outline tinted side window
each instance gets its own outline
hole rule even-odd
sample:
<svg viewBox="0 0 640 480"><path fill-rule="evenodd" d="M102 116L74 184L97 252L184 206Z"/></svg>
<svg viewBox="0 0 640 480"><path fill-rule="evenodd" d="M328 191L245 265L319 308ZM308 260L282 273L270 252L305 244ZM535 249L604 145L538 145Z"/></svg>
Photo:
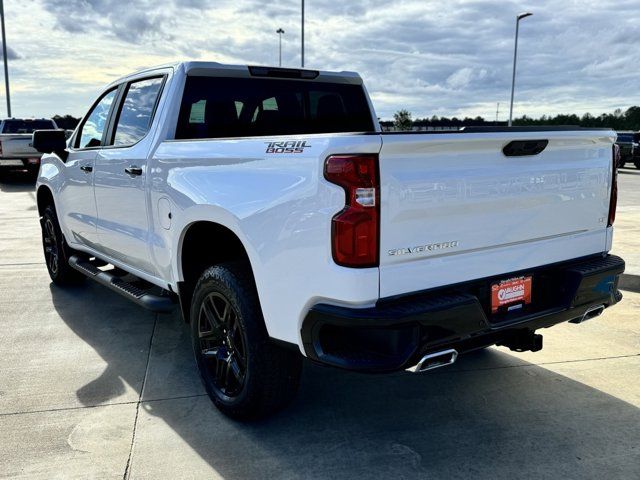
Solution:
<svg viewBox="0 0 640 480"><path fill-rule="evenodd" d="M112 104L116 95L117 89L113 89L104 95L98 103L94 107L88 115L80 130L76 144L76 148L83 148L96 147L101 145L102 138L106 125L107 118Z"/></svg>
<svg viewBox="0 0 640 480"><path fill-rule="evenodd" d="M188 77L186 83L176 131L176 139L188 139L342 132L369 132L374 130L372 117L363 87L358 85L302 80L266 78L238 78Z"/></svg>
<svg viewBox="0 0 640 480"><path fill-rule="evenodd" d="M122 146L133 145L145 136L150 129L153 114L157 99L163 82L163 77L147 79L132 82L129 86L117 120L113 144L117 146Z"/></svg>

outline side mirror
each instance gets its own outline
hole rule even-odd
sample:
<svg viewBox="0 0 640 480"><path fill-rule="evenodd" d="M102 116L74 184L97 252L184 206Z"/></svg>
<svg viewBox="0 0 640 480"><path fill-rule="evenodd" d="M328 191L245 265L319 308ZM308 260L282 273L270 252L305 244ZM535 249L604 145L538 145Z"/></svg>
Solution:
<svg viewBox="0 0 640 480"><path fill-rule="evenodd" d="M54 153L60 157L63 161L67 159L68 153L66 149L67 145L66 135L64 130L59 129L57 130L34 130L32 137L32 147L41 153Z"/></svg>

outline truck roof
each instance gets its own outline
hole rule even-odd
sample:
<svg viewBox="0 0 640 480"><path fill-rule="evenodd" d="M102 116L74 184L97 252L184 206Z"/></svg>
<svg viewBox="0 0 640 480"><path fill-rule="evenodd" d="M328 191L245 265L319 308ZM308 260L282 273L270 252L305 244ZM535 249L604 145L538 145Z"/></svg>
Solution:
<svg viewBox="0 0 640 480"><path fill-rule="evenodd" d="M326 71L292 68L287 68L267 66L235 65L204 61L183 61L164 64L139 70L111 82L109 86L115 85L127 80L160 70L171 68L176 72L181 71L188 75L197 76L207 76L212 75L236 77L252 77L256 76L269 77L312 79L318 81L357 84L362 84L362 79L357 72L349 71Z"/></svg>

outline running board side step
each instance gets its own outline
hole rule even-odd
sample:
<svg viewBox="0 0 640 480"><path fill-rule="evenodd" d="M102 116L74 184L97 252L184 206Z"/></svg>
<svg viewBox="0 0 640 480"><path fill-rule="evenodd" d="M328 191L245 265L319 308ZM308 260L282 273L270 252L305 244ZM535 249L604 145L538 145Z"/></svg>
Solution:
<svg viewBox="0 0 640 480"><path fill-rule="evenodd" d="M422 357L420 361L414 366L407 368L406 371L413 373L419 373L424 372L455 363L459 353L454 349L450 349L428 354Z"/></svg>
<svg viewBox="0 0 640 480"><path fill-rule="evenodd" d="M171 312L175 307L175 301L169 296L163 296L152 293L128 282L118 276L106 271L102 271L87 258L78 255L74 255L69 258L69 263L71 267L80 272L89 278L107 287L143 307L154 312Z"/></svg>

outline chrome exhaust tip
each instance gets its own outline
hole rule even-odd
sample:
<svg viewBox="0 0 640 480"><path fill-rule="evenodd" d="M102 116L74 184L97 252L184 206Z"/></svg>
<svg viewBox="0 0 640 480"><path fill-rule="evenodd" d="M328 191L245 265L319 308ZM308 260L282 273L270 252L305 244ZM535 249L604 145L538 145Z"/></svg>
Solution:
<svg viewBox="0 0 640 480"><path fill-rule="evenodd" d="M591 307L584 313L582 317L571 320L570 319L570 323L579 324L591 319L597 317L601 315L605 309L605 305L596 305Z"/></svg>
<svg viewBox="0 0 640 480"><path fill-rule="evenodd" d="M432 353L423 356L417 364L412 367L406 369L406 371L413 373L421 373L455 363L458 357L458 352L454 349L450 349Z"/></svg>

